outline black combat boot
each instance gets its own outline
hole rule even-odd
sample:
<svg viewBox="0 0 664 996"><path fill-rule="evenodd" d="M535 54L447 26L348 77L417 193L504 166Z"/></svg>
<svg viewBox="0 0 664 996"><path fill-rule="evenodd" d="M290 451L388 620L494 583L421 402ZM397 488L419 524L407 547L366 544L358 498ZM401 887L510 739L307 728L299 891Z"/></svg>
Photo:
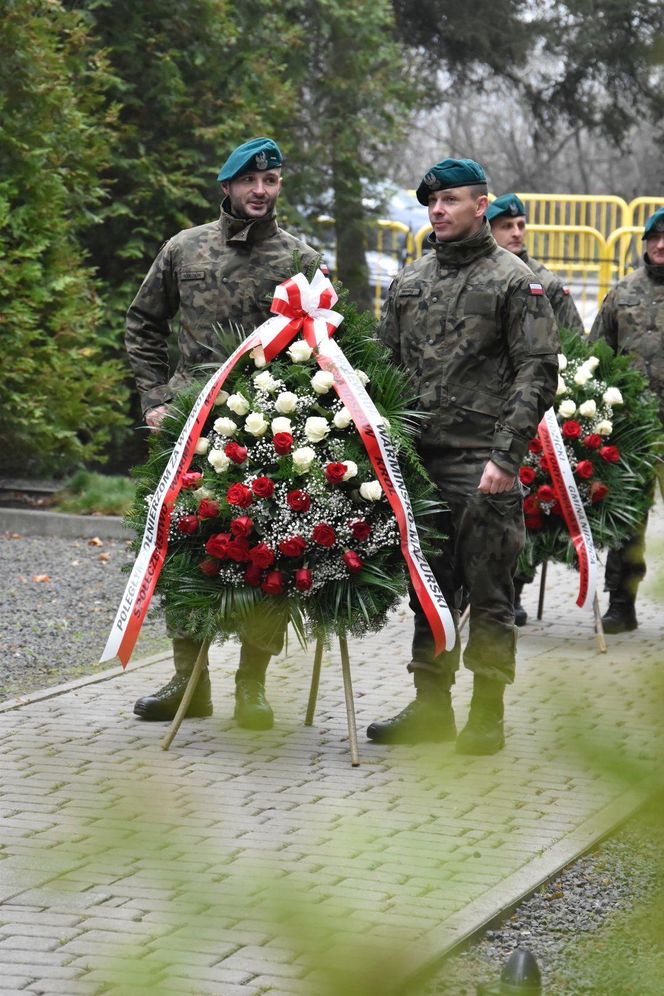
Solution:
<svg viewBox="0 0 664 996"><path fill-rule="evenodd" d="M200 642L184 637L173 638L173 650L176 673L167 684L154 693L138 699L134 706L134 713L143 720L152 721L168 721L174 718L183 696L201 646ZM187 718L212 716L213 708L211 698L211 689L208 669L206 665L202 673L186 714Z"/></svg>
<svg viewBox="0 0 664 996"><path fill-rule="evenodd" d="M602 617L603 631L608 634L617 634L634 630L638 627L638 623L635 611L635 601L630 595L624 592L609 592L609 606L607 611Z"/></svg>
<svg viewBox="0 0 664 996"><path fill-rule="evenodd" d="M525 626L528 618L528 614L521 604L521 596L524 585L524 583L515 581L514 586L515 593L514 600L514 622L517 627Z"/></svg>
<svg viewBox="0 0 664 996"><path fill-rule="evenodd" d="M265 677L271 654L244 643L241 648L240 663L235 679L235 703L234 718L240 727L255 730L266 730L272 728L274 722L273 711L265 695Z"/></svg>
<svg viewBox="0 0 664 996"><path fill-rule="evenodd" d="M456 726L451 702L450 681L420 669L414 672L417 697L396 716L383 722L378 721L371 723L367 730L367 738L378 743L397 743L408 744L424 742L445 742L454 740L456 736Z"/></svg>
<svg viewBox="0 0 664 996"><path fill-rule="evenodd" d="M505 746L503 722L504 709L503 704L504 684L475 674L468 722L457 738L456 745L457 753L468 755L490 755L498 752Z"/></svg>

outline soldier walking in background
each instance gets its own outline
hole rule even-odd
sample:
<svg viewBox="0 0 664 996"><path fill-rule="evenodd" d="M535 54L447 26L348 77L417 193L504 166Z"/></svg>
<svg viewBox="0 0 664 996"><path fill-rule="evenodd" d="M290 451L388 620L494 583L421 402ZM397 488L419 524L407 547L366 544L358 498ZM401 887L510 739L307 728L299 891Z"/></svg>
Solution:
<svg viewBox="0 0 664 996"><path fill-rule="evenodd" d="M526 206L515 193L506 193L495 199L487 208L486 217L491 226L491 232L499 246L513 253L523 260L540 281L551 304L559 329L566 328L574 330L583 335L586 331L569 289L558 276L541 263L529 256L525 247L526 225ZM521 603L521 596L524 585L533 582L534 572L530 574L516 573L514 580L515 593L514 610L514 617L516 626L524 626L527 621L527 613Z"/></svg>
<svg viewBox="0 0 664 996"><path fill-rule="evenodd" d="M642 238L645 243L644 265L618 282L607 294L590 332L591 340L605 339L615 353L630 354L634 364L648 379L650 387L660 402L660 419L664 424L664 206L646 221ZM605 631L611 634L634 630L638 624L635 609L635 603L638 586L646 572L645 551L647 516L630 541L620 548L608 552L605 574L605 590L609 592L609 607L602 619ZM660 462L659 473L661 482L662 466Z"/></svg>
<svg viewBox="0 0 664 996"><path fill-rule="evenodd" d="M256 138L241 145L227 158L218 176L224 195L219 221L179 232L164 245L150 269L127 314L126 347L139 392L147 426L158 432L170 402L193 378L196 365L224 360L214 325L239 325L250 332L270 316L269 308L275 287L293 274L293 254L298 253L303 267L319 259L314 250L279 227L274 209L282 185L282 155L276 143L268 138ZM273 726L273 714L264 692L265 673L271 656L282 650L284 632L263 632L253 625L250 638L243 639L235 691L235 717L239 725L259 730ZM134 713L144 720L171 720L176 713L202 644L183 633L173 638L175 674L165 687L135 702ZM209 672L206 666L186 715L209 716L212 712ZM179 312L178 361L174 373L170 370L168 344L172 321Z"/></svg>
<svg viewBox="0 0 664 996"><path fill-rule="evenodd" d="M497 246L484 215L488 203L485 170L474 161L447 159L430 168L417 189L418 200L428 207L433 232L429 237L429 252L404 268L392 284L377 333L396 361L411 372L422 411L429 416L418 444L423 462L449 508L439 526L447 538L430 562L449 606L455 608L463 588L468 592L470 607L469 636L463 663L474 673L470 717L455 746L463 754L493 754L504 746L503 699L505 685L514 681L516 632L513 619L513 574L525 537L521 488L516 475L531 436L554 397L557 384L558 337L553 312L540 284L522 261ZM394 718L369 725L367 736L378 743L454 740L456 729L450 694L460 657L458 646L436 657L429 625L414 596L414 633L409 671L414 677L417 698Z"/></svg>

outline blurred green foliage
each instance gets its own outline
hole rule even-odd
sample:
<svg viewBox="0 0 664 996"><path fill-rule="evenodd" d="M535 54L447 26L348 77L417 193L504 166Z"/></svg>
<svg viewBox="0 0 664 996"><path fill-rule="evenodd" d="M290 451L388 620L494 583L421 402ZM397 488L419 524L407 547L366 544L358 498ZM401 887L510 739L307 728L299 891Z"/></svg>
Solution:
<svg viewBox="0 0 664 996"><path fill-rule="evenodd" d="M56 495L56 506L59 511L70 513L85 514L126 515L134 499L135 485L131 479L116 475L105 475L80 469L67 483L64 489Z"/></svg>

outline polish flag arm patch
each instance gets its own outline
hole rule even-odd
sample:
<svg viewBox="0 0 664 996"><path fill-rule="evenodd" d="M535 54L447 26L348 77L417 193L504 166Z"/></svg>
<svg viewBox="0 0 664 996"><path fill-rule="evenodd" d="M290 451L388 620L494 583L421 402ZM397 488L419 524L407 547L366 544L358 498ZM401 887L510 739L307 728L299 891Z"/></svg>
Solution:
<svg viewBox="0 0 664 996"><path fill-rule="evenodd" d="M536 296L542 296L544 293L543 287L540 283L532 282L529 285L529 291L531 295Z"/></svg>

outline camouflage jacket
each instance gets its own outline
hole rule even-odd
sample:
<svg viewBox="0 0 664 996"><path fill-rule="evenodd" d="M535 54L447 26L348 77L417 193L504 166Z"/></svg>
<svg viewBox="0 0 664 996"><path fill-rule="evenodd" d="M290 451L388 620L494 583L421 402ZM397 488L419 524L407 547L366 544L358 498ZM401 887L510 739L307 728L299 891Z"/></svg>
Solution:
<svg viewBox="0 0 664 996"><path fill-rule="evenodd" d="M293 253L300 253L303 268L308 266L319 258L309 246L278 227L275 214L252 222L235 218L226 212L224 201L219 221L179 232L163 246L143 282L127 314L125 342L130 364L135 375L143 411L168 402L192 379L192 368L200 364L224 360L213 323L226 326L232 323L250 332L270 316L269 307L276 286L293 274ZM170 369L168 343L171 321L179 311L180 320L178 338L178 362L174 372Z"/></svg>
<svg viewBox="0 0 664 996"><path fill-rule="evenodd" d="M559 338L551 306L531 271L515 255L498 247L486 221L478 233L461 242L439 243L429 239L433 251L405 267L391 285L378 330L379 337L390 349L395 360L411 371L421 410L430 415L420 448L488 448L495 463L510 472L515 473L544 412L552 403L557 385L557 357Z"/></svg>
<svg viewBox="0 0 664 996"><path fill-rule="evenodd" d="M645 257L643 266L618 282L607 294L590 332L591 341L603 337L616 353L630 353L635 366L644 373L660 402L660 417L664 422L664 266L650 265Z"/></svg>
<svg viewBox="0 0 664 996"><path fill-rule="evenodd" d="M541 263L529 256L525 249L518 255L532 271L542 284L544 291L550 302L559 327L574 330L583 335L585 331L583 321L572 298L570 290L558 276Z"/></svg>

